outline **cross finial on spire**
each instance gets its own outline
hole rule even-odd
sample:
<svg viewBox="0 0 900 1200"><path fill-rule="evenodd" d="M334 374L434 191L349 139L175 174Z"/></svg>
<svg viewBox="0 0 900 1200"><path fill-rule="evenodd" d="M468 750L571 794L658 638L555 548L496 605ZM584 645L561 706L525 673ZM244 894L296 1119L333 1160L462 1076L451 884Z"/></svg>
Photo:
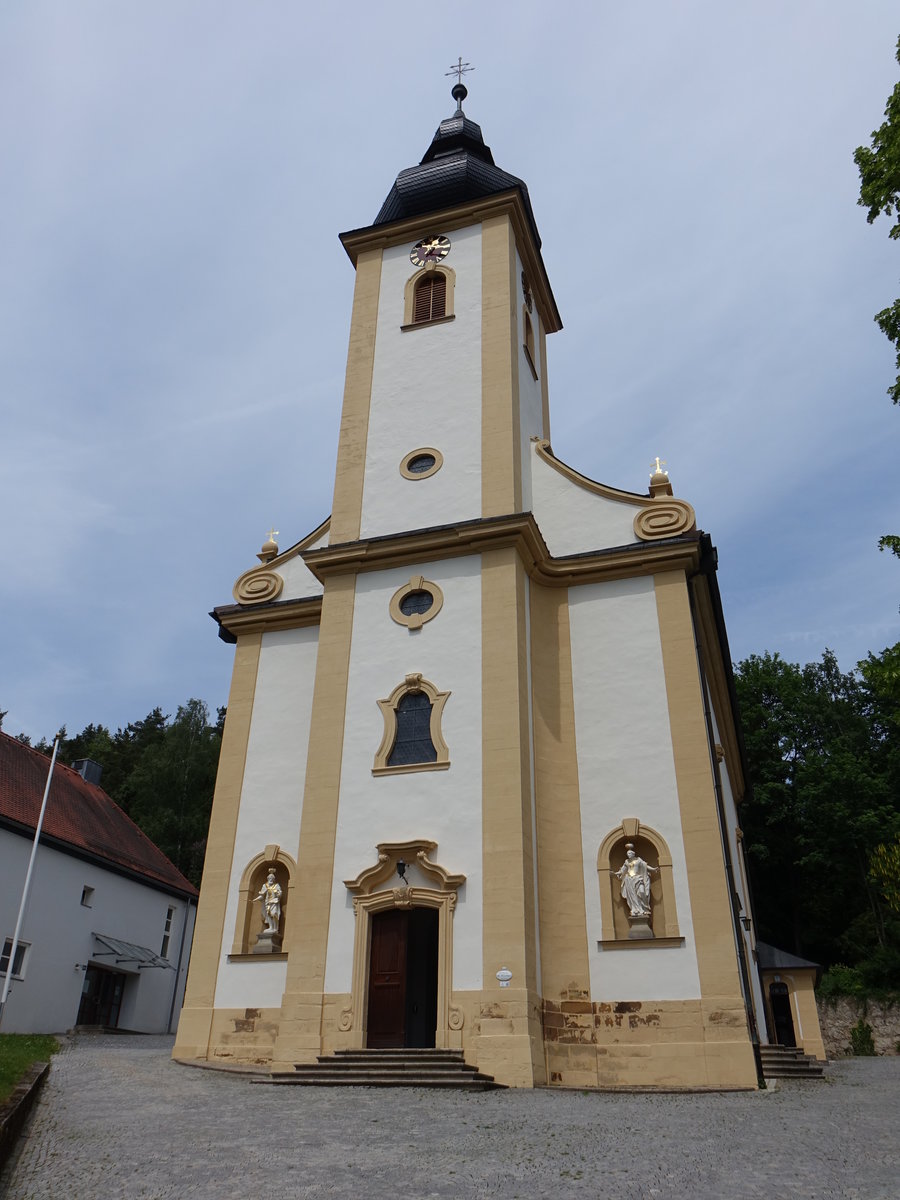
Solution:
<svg viewBox="0 0 900 1200"><path fill-rule="evenodd" d="M455 74L458 76L457 82L461 84L463 75L475 69L468 62L464 63L460 56L456 65L453 65L449 71L444 74L448 76Z"/></svg>
<svg viewBox="0 0 900 1200"><path fill-rule="evenodd" d="M449 76L455 74L457 77L457 82L453 87L451 93L452 97L457 101L457 108L455 116L463 116L462 103L468 93L467 89L462 82L463 75L470 72L475 69L468 62L464 63L460 55L457 62L445 75Z"/></svg>

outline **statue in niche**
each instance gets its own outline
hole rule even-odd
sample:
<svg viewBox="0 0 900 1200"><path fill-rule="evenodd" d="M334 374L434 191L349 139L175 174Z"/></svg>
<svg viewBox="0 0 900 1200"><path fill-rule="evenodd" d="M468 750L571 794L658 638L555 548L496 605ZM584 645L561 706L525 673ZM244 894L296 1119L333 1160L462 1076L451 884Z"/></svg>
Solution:
<svg viewBox="0 0 900 1200"><path fill-rule="evenodd" d="M626 843L626 859L615 874L621 885L621 895L628 905L631 918L649 918L651 913L650 904L650 874L659 870L651 866L636 854L632 843Z"/></svg>
<svg viewBox="0 0 900 1200"><path fill-rule="evenodd" d="M281 904L282 890L281 886L276 880L274 872L270 870L264 883L255 899L263 903L263 915L265 923L264 932L268 934L277 934L281 915Z"/></svg>

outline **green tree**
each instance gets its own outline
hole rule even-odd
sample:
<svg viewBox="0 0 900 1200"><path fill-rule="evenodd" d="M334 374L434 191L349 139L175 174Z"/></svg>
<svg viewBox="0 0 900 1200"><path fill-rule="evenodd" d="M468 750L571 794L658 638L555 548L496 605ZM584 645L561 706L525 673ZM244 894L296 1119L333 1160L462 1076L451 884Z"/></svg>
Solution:
<svg viewBox="0 0 900 1200"><path fill-rule="evenodd" d="M894 912L900 914L900 840L889 845L883 844L876 846L871 856L870 870L871 878L882 894L888 907Z"/></svg>
<svg viewBox="0 0 900 1200"><path fill-rule="evenodd" d="M870 147L860 146L855 150L854 159L860 174L860 193L858 203L867 209L867 219L870 224L880 215L897 218L889 231L889 238L900 239L900 81L890 95L885 110L885 120L879 128L872 133ZM881 329L897 349L897 379L888 392L895 404L900 404L900 298L876 315L875 319ZM900 39L898 39L897 58L900 63Z"/></svg>
<svg viewBox="0 0 900 1200"><path fill-rule="evenodd" d="M885 110L885 122L871 134L871 145L858 147L853 156L860 175L860 192L858 203L867 209L867 220L871 225L879 215L896 218L889 231L889 237L895 240L900 239L900 81L890 95ZM896 361L897 377L888 391L894 404L900 404L900 299L895 299L893 303L876 314L875 320L897 351ZM900 535L885 535L879 541L879 550L888 550L900 558ZM898 39L897 58L900 63L900 39Z"/></svg>
<svg viewBox="0 0 900 1200"><path fill-rule="evenodd" d="M210 724L207 707L201 700L192 699L178 709L173 720L157 706L144 719L132 722L112 734L105 726L90 724L73 737L62 736L58 761L68 764L83 758L92 759L103 768L101 786L194 884L199 886L225 714L225 708L218 709L215 724ZM53 746L43 738L34 747L49 757ZM31 744L24 734L19 739Z"/></svg>
<svg viewBox="0 0 900 1200"><path fill-rule="evenodd" d="M177 710L176 717L164 727L161 739L153 738L142 750L122 789L131 817L191 881L198 885L201 876L221 739L216 727L210 725L208 709L201 700L191 699Z"/></svg>
<svg viewBox="0 0 900 1200"><path fill-rule="evenodd" d="M752 879L759 932L763 939L826 963L838 960L871 964L874 975L893 975L900 967L898 930L871 876L870 856L880 842L900 835L900 799L893 779L899 731L891 698L894 649L848 673L841 672L833 655L827 651L820 662L799 666L774 655L753 656L737 665L735 677L746 743L752 792L741 812Z"/></svg>

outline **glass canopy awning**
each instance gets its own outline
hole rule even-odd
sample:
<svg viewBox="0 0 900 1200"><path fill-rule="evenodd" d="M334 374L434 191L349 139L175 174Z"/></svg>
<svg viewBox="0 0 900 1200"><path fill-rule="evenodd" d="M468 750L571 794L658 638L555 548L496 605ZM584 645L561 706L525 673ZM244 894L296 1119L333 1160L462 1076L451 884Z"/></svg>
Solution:
<svg viewBox="0 0 900 1200"><path fill-rule="evenodd" d="M139 969L157 967L167 969L174 969L171 963L148 948L106 935L102 935L95 932L92 936L106 949L102 951L94 951L92 958L114 957L117 964L136 963Z"/></svg>

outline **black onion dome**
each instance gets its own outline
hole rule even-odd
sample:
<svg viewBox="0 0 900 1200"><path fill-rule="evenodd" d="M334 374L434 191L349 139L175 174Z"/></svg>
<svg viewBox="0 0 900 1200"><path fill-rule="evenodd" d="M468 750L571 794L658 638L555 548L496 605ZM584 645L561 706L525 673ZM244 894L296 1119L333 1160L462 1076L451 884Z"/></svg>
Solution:
<svg viewBox="0 0 900 1200"><path fill-rule="evenodd" d="M485 144L480 126L462 113L460 93L465 94L465 88L454 88L454 97L460 99L455 115L442 121L419 164L400 172L374 222L375 226L425 214L513 189L520 191L537 247L541 245L525 182L496 166L489 147Z"/></svg>

